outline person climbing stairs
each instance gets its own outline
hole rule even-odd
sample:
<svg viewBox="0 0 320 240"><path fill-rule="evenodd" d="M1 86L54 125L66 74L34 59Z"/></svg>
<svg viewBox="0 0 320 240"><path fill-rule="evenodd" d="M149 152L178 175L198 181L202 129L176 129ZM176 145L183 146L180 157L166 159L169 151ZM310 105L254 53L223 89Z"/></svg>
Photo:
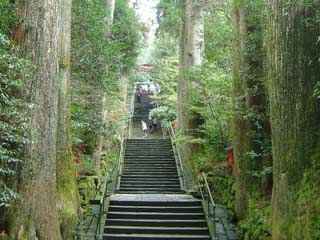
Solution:
<svg viewBox="0 0 320 240"><path fill-rule="evenodd" d="M140 138L144 135L143 134L141 126L141 121L143 121L149 125L149 115L151 110L156 107L156 106L155 102L151 99L153 94L149 93L141 93L141 98L139 103L136 101L134 105L134 112L132 120L132 138ZM161 129L158 125L156 132L153 128L152 131L150 131L148 135L148 139L152 139L154 138L158 139L162 139L162 134ZM153 126L153 121L151 118L152 124Z"/></svg>

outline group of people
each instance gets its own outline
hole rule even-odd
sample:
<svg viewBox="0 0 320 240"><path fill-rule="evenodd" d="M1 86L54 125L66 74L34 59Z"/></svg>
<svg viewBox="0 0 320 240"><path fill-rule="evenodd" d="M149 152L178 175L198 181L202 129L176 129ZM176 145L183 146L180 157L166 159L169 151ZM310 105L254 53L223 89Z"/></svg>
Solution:
<svg viewBox="0 0 320 240"><path fill-rule="evenodd" d="M152 93L156 94L160 93L160 85L157 83L150 80L150 83L139 86L136 87L135 93L137 100L138 103L142 102L141 101L142 92L143 93Z"/></svg>
<svg viewBox="0 0 320 240"><path fill-rule="evenodd" d="M151 82L141 85L142 86L137 86L135 92L137 103L141 103L142 94L145 93L152 93L156 95L156 94L160 93L160 85L157 83L151 80L149 81ZM141 123L142 128L143 132L143 136L145 139L148 135L148 131L151 134L155 132L157 129L157 121L156 117L153 117L149 114L148 120L146 124L146 122L142 120ZM152 102L150 103L152 109L152 107L156 103ZM149 109L150 107L150 106L148 107Z"/></svg>
<svg viewBox="0 0 320 240"><path fill-rule="evenodd" d="M149 132L150 134L154 133L157 129L157 119L154 117L149 116L148 121L148 128L147 125L143 120L141 121L143 133L143 137L146 138L148 135L148 129L149 127Z"/></svg>
<svg viewBox="0 0 320 240"><path fill-rule="evenodd" d="M152 93L156 94L160 93L160 85L158 83L154 82L151 80L150 81L150 85L148 86L149 92L153 92Z"/></svg>

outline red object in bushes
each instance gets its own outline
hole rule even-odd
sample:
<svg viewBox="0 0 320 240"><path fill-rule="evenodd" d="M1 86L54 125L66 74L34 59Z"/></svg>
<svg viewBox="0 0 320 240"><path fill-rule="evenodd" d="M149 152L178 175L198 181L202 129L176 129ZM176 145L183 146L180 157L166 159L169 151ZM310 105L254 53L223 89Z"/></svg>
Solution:
<svg viewBox="0 0 320 240"><path fill-rule="evenodd" d="M73 147L74 161L79 164L81 163L81 154L86 151L85 150L85 149L79 145L74 145Z"/></svg>
<svg viewBox="0 0 320 240"><path fill-rule="evenodd" d="M81 158L80 154L79 154L75 156L75 162L79 164L81 163Z"/></svg>
<svg viewBox="0 0 320 240"><path fill-rule="evenodd" d="M228 162L231 168L232 177L233 176L235 177L236 176L236 172L234 164L234 158L233 149L232 147L227 149L228 158Z"/></svg>

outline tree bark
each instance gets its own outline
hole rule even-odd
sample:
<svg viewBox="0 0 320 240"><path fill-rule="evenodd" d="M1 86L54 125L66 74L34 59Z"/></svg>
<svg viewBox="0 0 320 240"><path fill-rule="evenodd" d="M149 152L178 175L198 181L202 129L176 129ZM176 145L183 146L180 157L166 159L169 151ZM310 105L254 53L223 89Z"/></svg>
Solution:
<svg viewBox="0 0 320 240"><path fill-rule="evenodd" d="M180 72L178 84L178 125L179 129L185 133L192 129L191 123L193 119L192 113L188 108L187 103L189 102L192 91L193 91L190 79L190 76L188 76L189 70L194 66L201 65L202 61L202 56L204 44L203 33L203 10L201 5L197 5L191 0L187 0L184 7L184 15L181 29L180 52Z"/></svg>
<svg viewBox="0 0 320 240"><path fill-rule="evenodd" d="M107 118L108 109L107 108L107 97L104 95L102 95L101 100L100 107L101 105L101 113L100 111L101 117L101 127L97 136L97 143L95 149L93 158L94 160L97 173L99 173L101 162L101 156L103 148L105 138L104 137Z"/></svg>
<svg viewBox="0 0 320 240"><path fill-rule="evenodd" d="M261 178L253 177L252 173L262 171L263 161L264 161L261 144L268 138L268 130L263 126L265 122L269 122L266 118L266 107L263 77L263 57L262 34L261 25L258 17L260 13L253 11L251 7L252 1L243 0L243 1L234 0L232 10L232 24L234 37L233 42L232 70L233 80L233 91L235 106L233 126L233 142L235 165L237 174L236 179L236 188L235 211L239 219L244 219L248 209L249 199L251 194L259 195L261 192Z"/></svg>
<svg viewBox="0 0 320 240"><path fill-rule="evenodd" d="M26 239L57 240L62 239L60 234L59 217L57 205L57 186L56 182L57 156L57 144L58 118L59 81L62 82L62 79L67 79L67 73L63 69L59 68L59 58L61 57L59 49L62 39L60 34L61 28L64 24L62 15L61 4L66 4L68 10L69 2L59 0L21 1L18 2L19 9L18 12L23 21L24 27L22 28L19 40L25 50L26 56L34 63L34 67L31 78L26 76L24 84L25 89L26 99L30 104L30 143L26 148L25 157L19 178L19 191L22 196L22 201L17 205L15 217L10 233L11 237L15 239Z"/></svg>
<svg viewBox="0 0 320 240"><path fill-rule="evenodd" d="M273 189L272 204L273 211L272 218L272 239L292 239L289 232L294 216L296 197L300 183L305 171L311 167L311 156L316 152L320 123L320 103L313 95L315 83L319 80L320 71L319 62L320 57L319 44L319 37L320 27L317 19L320 10L319 1L311 1L307 3L281 1L277 0L269 0L270 14L270 23L269 36L270 40L269 53L269 69L271 120L272 132L274 185Z"/></svg>
<svg viewBox="0 0 320 240"><path fill-rule="evenodd" d="M107 4L108 18L107 23L108 27L111 27L113 23L114 16L115 4L115 0L107 0Z"/></svg>
<svg viewBox="0 0 320 240"><path fill-rule="evenodd" d="M204 34L203 29L204 25L203 12L203 4L202 0L196 3L192 0L186 0L184 6L184 15L182 20L180 42L180 57L179 61L180 69L177 92L178 103L177 110L177 128L184 134L193 137L195 133L195 129L199 126L199 119L195 112L191 111L189 106L192 94L195 89L192 85L190 73L194 66L198 66L202 64L202 58L204 47ZM195 151L196 145L189 143L183 148L183 159L189 161L193 151Z"/></svg>
<svg viewBox="0 0 320 240"><path fill-rule="evenodd" d="M59 55L58 89L58 104L57 143L57 164L56 168L57 178L57 187L59 200L58 205L60 224L62 239L69 240L73 239L73 232L76 226L78 215L79 202L75 176L74 173L72 149L72 144L70 128L71 120L71 107L70 90L71 92L70 71L71 23L71 0L61 0L60 10L61 14L60 24Z"/></svg>
<svg viewBox="0 0 320 240"><path fill-rule="evenodd" d="M127 0L128 7L131 9L135 8L134 7L134 4L135 0Z"/></svg>

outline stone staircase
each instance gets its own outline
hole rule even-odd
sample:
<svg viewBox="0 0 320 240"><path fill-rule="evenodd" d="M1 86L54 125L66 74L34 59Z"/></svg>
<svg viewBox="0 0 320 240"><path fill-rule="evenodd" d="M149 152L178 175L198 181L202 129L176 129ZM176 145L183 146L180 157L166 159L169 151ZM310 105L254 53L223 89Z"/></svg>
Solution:
<svg viewBox="0 0 320 240"><path fill-rule="evenodd" d="M168 139L126 139L126 146L124 158L124 165L121 177L119 193L180 193L181 189L174 156L170 140Z"/></svg>
<svg viewBox="0 0 320 240"><path fill-rule="evenodd" d="M194 239L211 239L209 233L202 206L200 201L188 195L168 195L164 194L140 195L127 195L125 194L121 196L116 195L112 197L104 230L105 235L103 239L128 240L164 239L168 240Z"/></svg>
<svg viewBox="0 0 320 240"><path fill-rule="evenodd" d="M152 101L150 96L153 94L147 93L143 93L141 97L141 102L139 103L135 102L134 108L134 112L132 120L132 138L141 138L143 134L142 131L141 124L141 120L145 121L148 126L148 118L150 111L156 106L150 102L152 102ZM162 135L161 128L159 125L157 131L151 134L149 132L148 136L149 140L151 138L162 139Z"/></svg>
<svg viewBox="0 0 320 240"><path fill-rule="evenodd" d="M104 228L103 240L177 240L190 239L207 240L211 239L208 228L201 201L191 196L186 194L182 191L176 164L175 158L170 139L162 139L160 128L156 134L151 134L145 139L141 138L142 134L141 125L141 120L147 121L149 112L151 108L149 94L142 94L141 103L135 105L135 110L132 123L133 133L133 139L127 139L125 143L124 162L122 169L120 180L120 187L112 197L110 201Z"/></svg>

